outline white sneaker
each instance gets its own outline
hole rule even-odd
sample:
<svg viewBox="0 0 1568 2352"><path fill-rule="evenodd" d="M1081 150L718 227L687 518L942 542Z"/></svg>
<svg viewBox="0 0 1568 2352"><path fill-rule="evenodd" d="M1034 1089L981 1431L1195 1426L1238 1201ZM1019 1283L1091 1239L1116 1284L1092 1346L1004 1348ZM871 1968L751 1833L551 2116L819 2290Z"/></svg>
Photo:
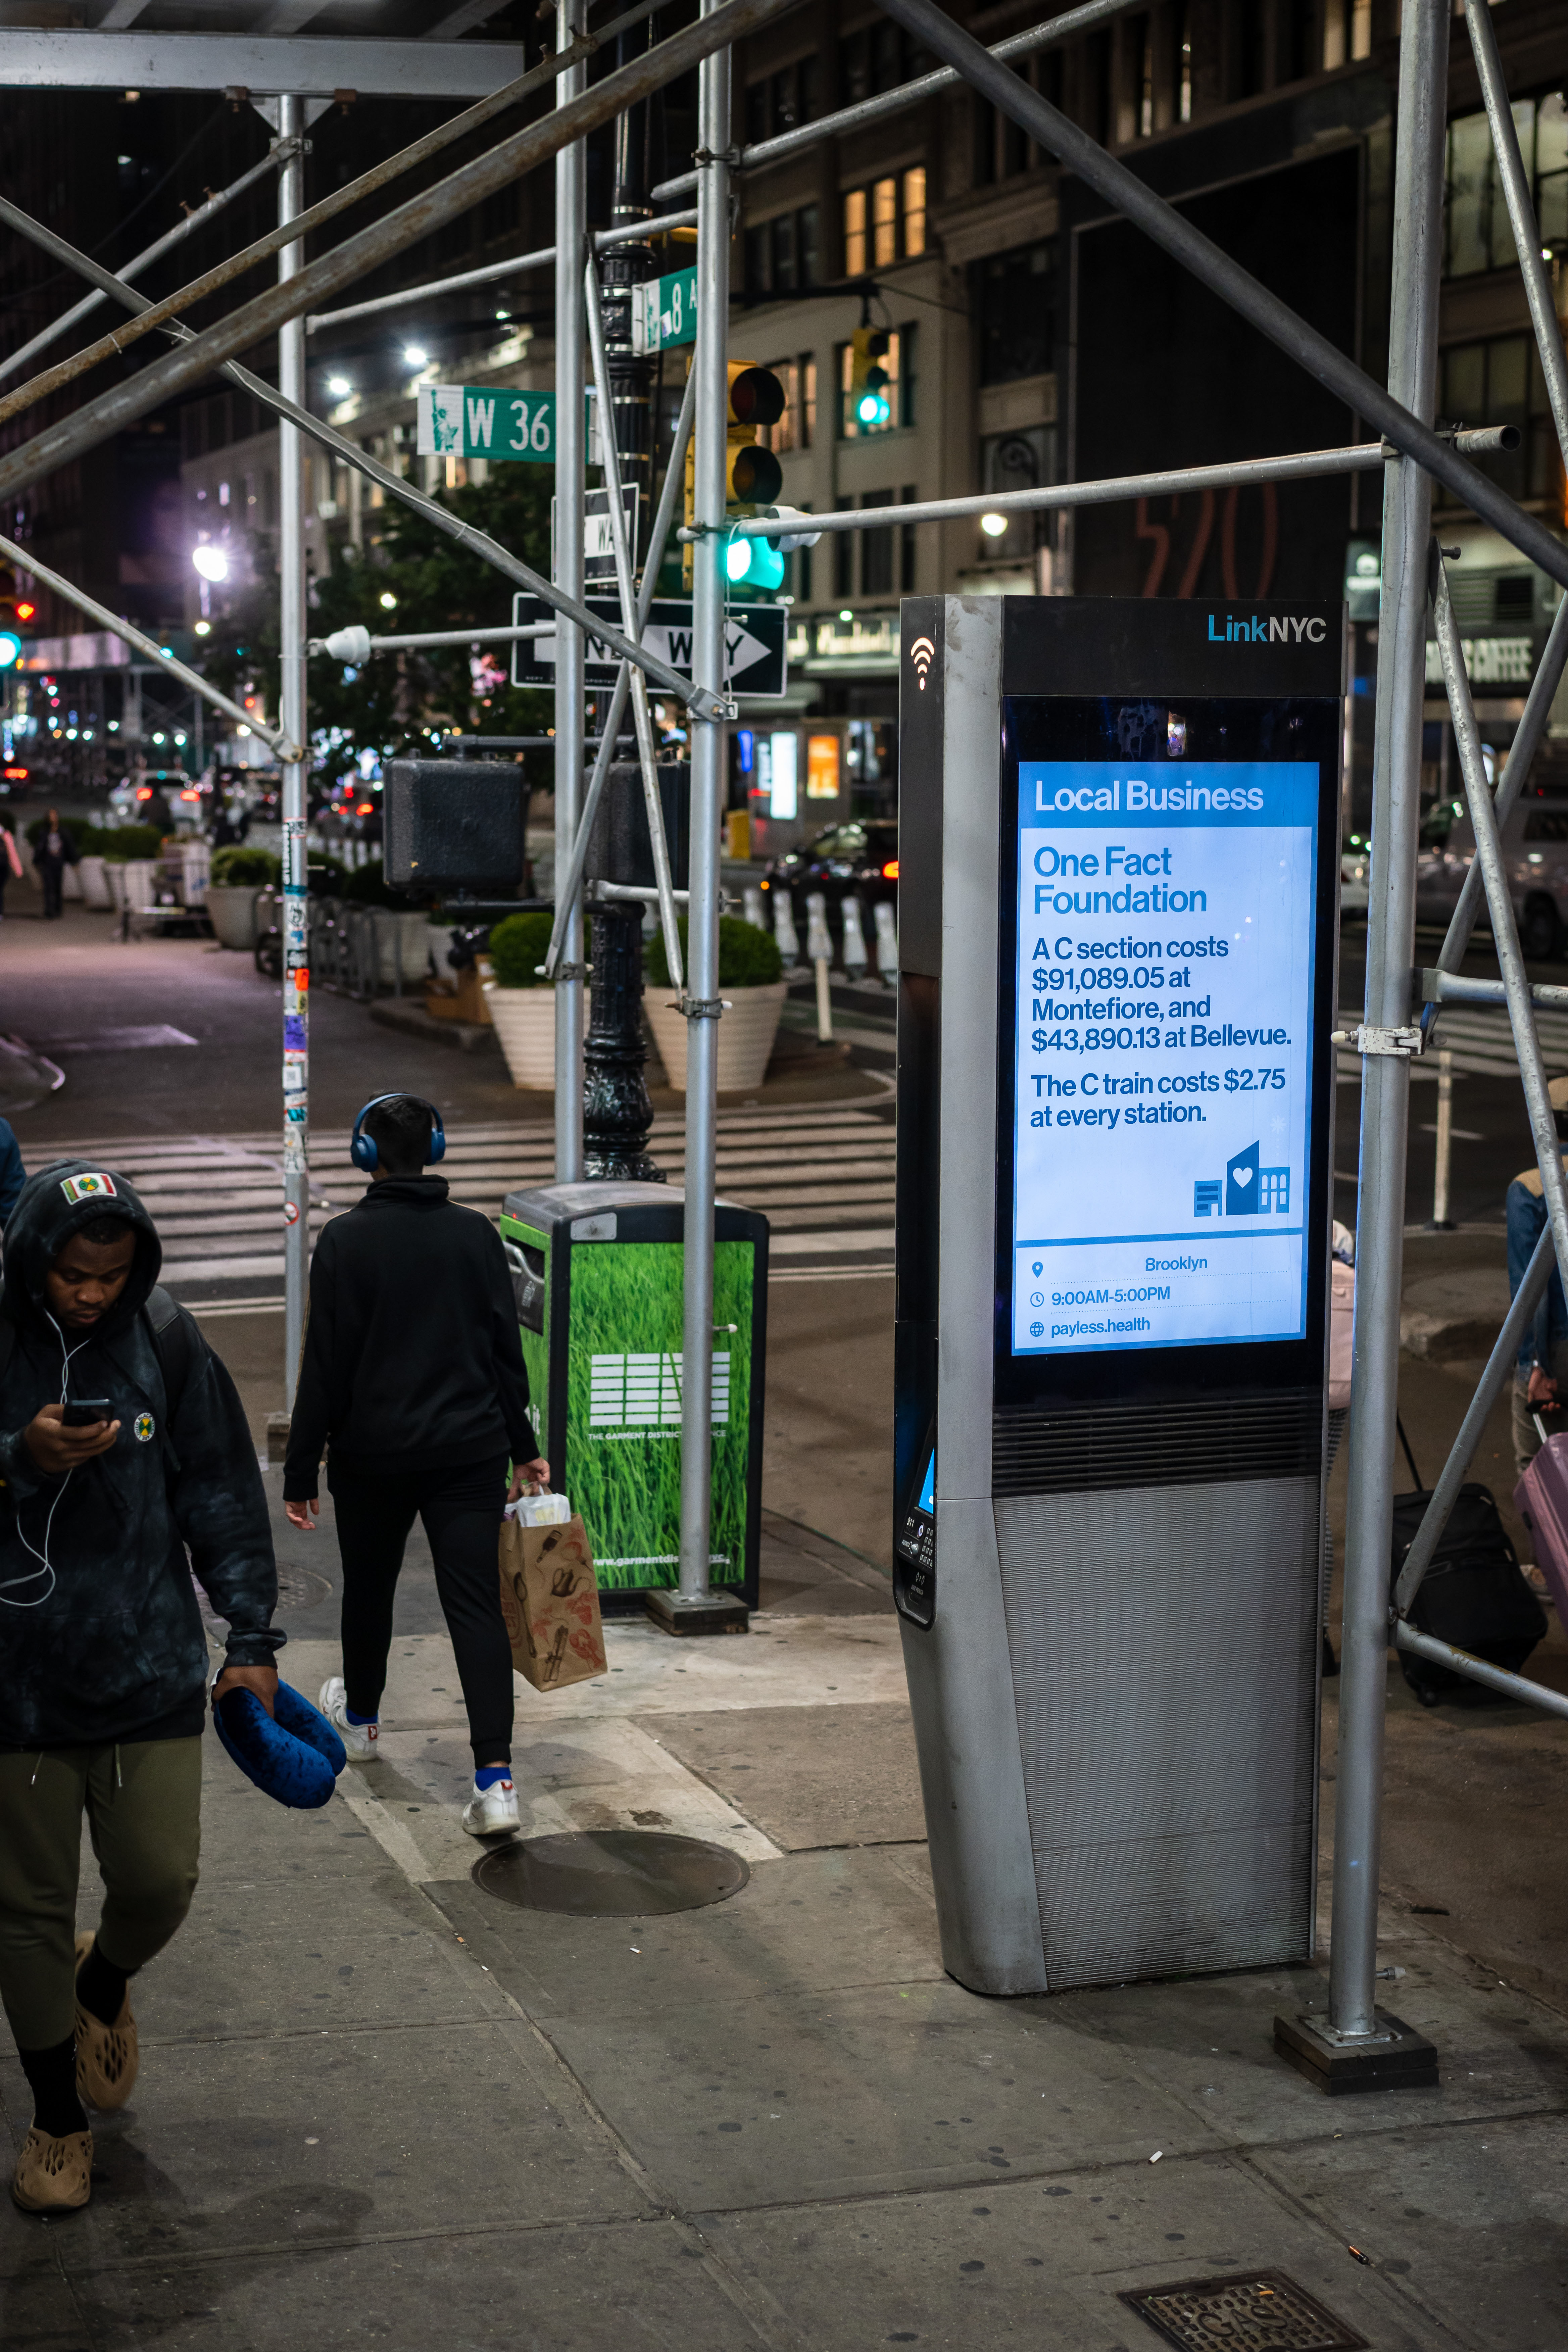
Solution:
<svg viewBox="0 0 1568 2352"><path fill-rule="evenodd" d="M481 1837L515 1832L520 1828L519 1806L513 1781L508 1777L482 1790L475 1781L470 1798L462 1812L462 1826L471 1836Z"/></svg>
<svg viewBox="0 0 1568 2352"><path fill-rule="evenodd" d="M346 1685L340 1675L329 1678L321 1686L318 1701L319 1710L339 1733L348 1757L355 1762L377 1759L379 1727L376 1721L358 1726L350 1720L346 1702Z"/></svg>

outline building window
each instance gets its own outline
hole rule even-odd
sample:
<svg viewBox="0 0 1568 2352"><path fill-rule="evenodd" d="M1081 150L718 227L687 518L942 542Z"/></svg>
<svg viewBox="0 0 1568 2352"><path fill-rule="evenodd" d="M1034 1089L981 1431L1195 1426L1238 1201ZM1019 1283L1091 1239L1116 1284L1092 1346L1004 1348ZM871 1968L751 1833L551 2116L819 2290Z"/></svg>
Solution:
<svg viewBox="0 0 1568 2352"><path fill-rule="evenodd" d="M818 283L817 208L813 205L747 227L743 236L744 290L753 301L773 293L788 293L808 289Z"/></svg>
<svg viewBox="0 0 1568 2352"><path fill-rule="evenodd" d="M840 103L851 103L895 88L924 69L920 50L900 27L885 19L846 37L838 45Z"/></svg>
<svg viewBox="0 0 1568 2352"><path fill-rule="evenodd" d="M979 281L974 307L979 322L980 383L985 386L1052 371L1055 365L1056 246L1050 240L989 257L976 266Z"/></svg>
<svg viewBox="0 0 1568 2352"><path fill-rule="evenodd" d="M1484 111L1462 117L1450 123L1447 135L1444 275L1453 278L1516 266L1517 255ZM1530 179L1543 247L1556 248L1568 242L1568 108L1560 91L1540 100L1515 100L1512 110L1525 171Z"/></svg>
<svg viewBox="0 0 1568 2352"><path fill-rule="evenodd" d="M844 274L850 278L865 275L871 268L884 269L923 254L927 250L926 173L923 167L914 167L899 175L889 175L868 187L847 191L842 198Z"/></svg>
<svg viewBox="0 0 1568 2352"><path fill-rule="evenodd" d="M784 414L775 425L760 428L758 436L761 443L779 454L811 446L815 430L816 398L816 364L814 353L804 353L795 358L771 361L765 363L784 387L785 400Z"/></svg>
<svg viewBox="0 0 1568 2352"><path fill-rule="evenodd" d="M1179 120L1185 124L1193 119L1193 65L1192 18L1190 7L1184 6L1181 14L1179 46Z"/></svg>
<svg viewBox="0 0 1568 2352"><path fill-rule="evenodd" d="M887 392L891 414L886 425L864 426L853 416L850 392L854 350L848 341L837 346L837 365L839 424L839 438L865 437L902 427L911 427L915 421L915 354L916 331L912 323L888 334L886 351L876 362L887 373Z"/></svg>
<svg viewBox="0 0 1568 2352"><path fill-rule="evenodd" d="M1561 499L1563 485L1562 462L1551 420L1544 378L1533 336L1519 335L1448 347L1440 353L1438 406L1444 424L1470 426L1514 425L1521 431L1524 442L1521 449L1474 460L1516 499Z"/></svg>
<svg viewBox="0 0 1568 2352"><path fill-rule="evenodd" d="M902 249L907 257L916 257L926 251L926 171L922 165L906 171L902 176Z"/></svg>
<svg viewBox="0 0 1568 2352"><path fill-rule="evenodd" d="M899 210L897 179L889 176L875 183L871 190L872 252L875 266L879 268L891 268L898 258Z"/></svg>
<svg viewBox="0 0 1568 2352"><path fill-rule="evenodd" d="M868 261L868 199L867 190L860 189L847 192L843 200L844 241L844 264L846 276L852 278L866 275Z"/></svg>
<svg viewBox="0 0 1568 2352"><path fill-rule="evenodd" d="M814 57L802 59L748 86L745 94L745 134L747 145L758 143L815 120L819 110L817 61Z"/></svg>

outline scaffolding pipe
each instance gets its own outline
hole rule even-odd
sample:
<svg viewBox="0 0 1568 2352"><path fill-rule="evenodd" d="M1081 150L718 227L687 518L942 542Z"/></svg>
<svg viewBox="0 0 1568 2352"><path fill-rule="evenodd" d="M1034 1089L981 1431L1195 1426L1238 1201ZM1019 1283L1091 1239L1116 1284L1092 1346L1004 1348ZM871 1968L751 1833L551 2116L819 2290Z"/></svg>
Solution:
<svg viewBox="0 0 1568 2352"><path fill-rule="evenodd" d="M558 863L554 880L555 909L552 936L541 974L552 979L563 950L563 927L578 898L594 824L617 743L629 691L630 667L625 661L619 667L570 858L563 872ZM689 372L659 501L652 527L643 580L638 592L636 635L640 638L651 604L682 482L694 408L696 373ZM673 980L680 966L671 966Z"/></svg>
<svg viewBox="0 0 1568 2352"><path fill-rule="evenodd" d="M1386 2038L1375 2004L1376 1944L1393 1502L1410 1067L1406 1053L1368 1053L1363 1063L1344 1609L1328 2025L1316 2030L1340 2049ZM1365 1023L1394 1034L1409 1024L1423 722L1430 479L1413 457L1388 468L1384 488ZM1405 0L1400 51L1394 199L1401 233L1394 245L1389 345L1390 390L1405 408L1429 419L1435 404L1449 0Z"/></svg>
<svg viewBox="0 0 1568 2352"><path fill-rule="evenodd" d="M431 281L347 308L307 318L306 333L407 306L425 299L447 295L503 279L527 270L555 263L558 248L553 245L501 263L493 264L437 281ZM695 224L696 209L688 209L626 227L595 233L591 243L595 253L626 242L640 241Z"/></svg>
<svg viewBox="0 0 1568 2352"><path fill-rule="evenodd" d="M598 408L605 494L624 628L629 640L641 641L631 546L628 541L597 269L590 257L584 275L584 307ZM679 991L683 986L682 961L673 896L673 878L659 794L657 751L645 680L640 672L631 675L629 684L660 921L671 983Z"/></svg>
<svg viewBox="0 0 1568 2352"><path fill-rule="evenodd" d="M1401 1650L1415 1654L1509 1697L1562 1717L1568 1717L1568 1696L1504 1670L1430 1635L1418 1632L1402 1621L1394 1627L1394 1641Z"/></svg>
<svg viewBox="0 0 1568 2352"><path fill-rule="evenodd" d="M556 54L320 201L302 215L299 225L302 239L463 137L472 133L565 69ZM0 403L0 421L124 350L179 311L189 309L280 251L285 241L282 225L167 296L155 307L159 315L103 339L35 378ZM574 47L574 58L587 56L598 46L597 39L583 37ZM637 21L648 10L640 5L632 15Z"/></svg>
<svg viewBox="0 0 1568 2352"><path fill-rule="evenodd" d="M262 404L420 514L434 527L499 570L515 583L588 629L595 637L652 676L664 690L689 702L699 691L674 668L622 638L613 627L480 532L309 412L304 406L230 360L216 371L251 394ZM145 311L146 298L5 199L0 199L0 214L34 242L134 311ZM190 327L174 320L159 331L185 347L197 340ZM558 433L563 447L567 430L563 423Z"/></svg>
<svg viewBox="0 0 1568 2352"><path fill-rule="evenodd" d="M280 719L299 751L283 767L281 784L283 923L282 991L285 1328L285 1405L292 1409L304 1331L310 1266L309 1086L308 796L305 642L308 621L302 443L297 427L284 422L279 427ZM297 150L278 183L279 223L286 227L304 211L303 102L295 95L279 99L279 131ZM284 397L302 407L305 396L304 337L298 313L282 325L279 337L279 385ZM304 266L303 244L290 241L279 250L279 278L285 283Z"/></svg>
<svg viewBox="0 0 1568 2352"><path fill-rule="evenodd" d="M39 560L35 550L0 535L0 555L32 580L45 585L178 680L187 689L232 719L239 729L256 734L284 761L298 749L285 731L270 727L233 700L129 622Z"/></svg>
<svg viewBox="0 0 1568 2352"><path fill-rule="evenodd" d="M1384 443L1366 443L1282 456L1045 487L993 495L979 494L900 505L891 512L905 526L994 513L1007 514L1104 504L1140 498L1272 482L1336 477L1346 472L1377 471L1398 458L1398 451ZM810 513L809 525L812 534L888 528L888 509L879 508ZM1492 454L1520 446L1517 427L1464 429L1452 437L1465 454ZM776 516L762 515L722 523L724 537L777 537L785 527ZM700 534L684 528L677 536L689 543Z"/></svg>
<svg viewBox="0 0 1568 2352"><path fill-rule="evenodd" d="M297 151L290 143L278 140L266 156L233 182L184 215L182 220L122 266L120 276L128 280L206 224L269 172L283 167ZM86 296L25 344L0 362L0 383L12 375L60 334L95 310L106 297L100 289Z"/></svg>
<svg viewBox="0 0 1568 2352"><path fill-rule="evenodd" d="M522 129L307 264L290 283L273 286L223 317L182 349L162 356L11 451L0 462L0 499L9 497L193 386L223 362L275 335L286 320L302 315L608 121L636 102L697 66L710 51L752 33L798 5L798 0L722 0L722 5ZM37 394L42 377L0 404L0 420ZM194 299L188 288L156 308L164 317ZM121 335L127 339L153 322L145 313Z"/></svg>
<svg viewBox="0 0 1568 2352"><path fill-rule="evenodd" d="M1405 1619L1426 1572L1483 1434L1491 1411L1513 1372L1518 1351L1531 1326L1554 1265L1553 1242L1549 1225L1542 1230L1447 1461L1405 1557L1393 1595L1393 1611Z"/></svg>
<svg viewBox="0 0 1568 2352"><path fill-rule="evenodd" d="M960 86L965 77L952 68L941 68L826 116L742 149L735 169L743 173L762 169L828 139L844 137L906 110L947 89ZM1004 62L1031 55L1089 32L1138 5L1140 0L1089 0L1087 4L996 45L988 54ZM655 203L667 201L697 186L699 174L693 171L667 180L650 193Z"/></svg>
<svg viewBox="0 0 1568 2352"><path fill-rule="evenodd" d="M705 714L692 722L687 986L679 1006L688 1022L683 1220L683 1316L680 1504L678 1611L710 1606L711 1495L711 1390L717 1117L719 829L725 782L725 731L715 716ZM727 300L699 299L692 368L695 376L693 512L709 535L693 551L692 677L720 697L725 677L723 552L718 527L723 523L727 488ZM698 285L717 294L728 288L730 261L731 50L725 46L705 60L700 75ZM703 22L714 22L715 0L702 0Z"/></svg>
<svg viewBox="0 0 1568 2352"><path fill-rule="evenodd" d="M884 12L914 34L1043 147L1358 415L1363 416L1400 449L1560 585L1568 586L1568 547L1443 439L1430 423L1376 382L1147 186L1145 183L989 53L930 0L881 0ZM8 488L0 467L0 497Z"/></svg>
<svg viewBox="0 0 1568 2352"><path fill-rule="evenodd" d="M555 156L555 222L558 249L566 258L555 278L555 355L557 454L553 575L558 585L580 604L584 584L584 278L581 261L586 240L586 145L580 137L561 143ZM554 1173L557 1183L579 1183L584 1176L584 932L581 908L574 904L567 912L554 994ZM563 619L558 626L554 686L554 857L556 873L566 864L577 828L584 784L585 719L585 637L581 625ZM557 121L572 113L586 86L586 67L576 66L557 85ZM563 4L556 12L557 39L563 47L570 42L572 8Z"/></svg>
<svg viewBox="0 0 1568 2352"><path fill-rule="evenodd" d="M518 625L484 627L383 636L352 626L324 638L310 638L306 650L311 656L324 655L355 668L378 651L452 647L489 643L513 643L555 636L554 623L538 623Z"/></svg>

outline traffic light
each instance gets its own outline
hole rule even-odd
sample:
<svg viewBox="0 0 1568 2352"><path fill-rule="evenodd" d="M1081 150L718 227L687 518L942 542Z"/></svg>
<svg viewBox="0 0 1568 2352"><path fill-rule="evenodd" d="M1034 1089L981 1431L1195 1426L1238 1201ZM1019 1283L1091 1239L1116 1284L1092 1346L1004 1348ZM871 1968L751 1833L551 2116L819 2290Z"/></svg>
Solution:
<svg viewBox="0 0 1568 2352"><path fill-rule="evenodd" d="M888 352L889 339L887 333L862 327L855 331L851 339L850 411L858 428L863 432L888 425L892 416L888 372L879 363Z"/></svg>
<svg viewBox="0 0 1568 2352"><path fill-rule="evenodd" d="M775 454L761 446L756 437L760 428L779 422L785 409L784 383L771 371L739 361L729 362L725 498L727 513L750 513L776 500L784 481ZM726 551L726 571L731 585L767 592L782 583L783 565L775 558L772 568L759 557L760 569L752 572L746 563L738 573L730 566L736 551L764 547L761 541L731 541ZM685 472L685 509L688 526L694 520L695 436L688 444ZM682 576L689 590L691 583L691 552L687 546Z"/></svg>
<svg viewBox="0 0 1568 2352"><path fill-rule="evenodd" d="M731 536L725 550L726 577L731 585L743 586L760 593L772 594L783 585L786 556L797 549L816 546L822 534L808 528L808 517L793 507L774 507L768 510L780 523L780 530L763 536Z"/></svg>
<svg viewBox="0 0 1568 2352"><path fill-rule="evenodd" d="M0 572L0 671L13 668L20 659L24 646L22 625L32 621L37 609L34 601L17 595L14 575Z"/></svg>

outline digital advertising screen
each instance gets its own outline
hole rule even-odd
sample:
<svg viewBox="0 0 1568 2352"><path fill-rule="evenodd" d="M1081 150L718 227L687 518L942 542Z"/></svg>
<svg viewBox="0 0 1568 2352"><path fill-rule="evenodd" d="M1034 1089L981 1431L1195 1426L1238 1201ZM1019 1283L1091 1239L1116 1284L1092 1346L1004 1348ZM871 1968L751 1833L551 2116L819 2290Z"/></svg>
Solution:
<svg viewBox="0 0 1568 2352"><path fill-rule="evenodd" d="M1011 1349L1015 1358L1303 1339L1309 1331L1309 1215L1321 771L1316 759L1038 759L1017 761L1017 882L1013 1053Z"/></svg>

